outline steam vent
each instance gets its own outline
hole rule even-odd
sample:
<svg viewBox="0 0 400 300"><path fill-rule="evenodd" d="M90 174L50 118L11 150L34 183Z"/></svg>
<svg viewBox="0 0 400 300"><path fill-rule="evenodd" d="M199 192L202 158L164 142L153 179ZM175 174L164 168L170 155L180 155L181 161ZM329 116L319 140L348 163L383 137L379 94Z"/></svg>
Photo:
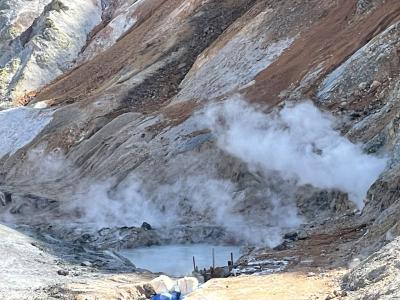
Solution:
<svg viewBox="0 0 400 300"><path fill-rule="evenodd" d="M322 300L400 300L400 0L0 0L0 300Z"/></svg>

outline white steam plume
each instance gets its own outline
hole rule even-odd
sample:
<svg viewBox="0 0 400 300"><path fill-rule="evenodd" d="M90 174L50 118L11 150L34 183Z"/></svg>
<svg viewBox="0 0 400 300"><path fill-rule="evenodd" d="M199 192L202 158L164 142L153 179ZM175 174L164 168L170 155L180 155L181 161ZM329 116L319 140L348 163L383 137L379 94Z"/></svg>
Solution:
<svg viewBox="0 0 400 300"><path fill-rule="evenodd" d="M320 111L309 101L286 107L279 112L272 113L267 115L239 99L226 102L222 105L216 105L205 112L205 123L216 134L219 147L247 163L251 168L265 172L276 171L285 179L295 179L298 185L309 184L321 189L338 189L347 193L360 210L364 205L363 201L368 189L384 169L387 162L386 158L380 158L363 153L361 146L352 143L334 129L335 121L331 116Z"/></svg>
<svg viewBox="0 0 400 300"><path fill-rule="evenodd" d="M108 227L139 226L145 221L150 223L156 227L166 225L163 221L165 218L161 212L145 195L145 191L143 191L142 182L137 178L131 176L120 184L118 190L111 191L116 182L112 179L106 181L94 182L90 180L78 187L78 189L72 196L71 200L64 204L63 210L74 213L79 216L79 220L88 224L97 229Z"/></svg>

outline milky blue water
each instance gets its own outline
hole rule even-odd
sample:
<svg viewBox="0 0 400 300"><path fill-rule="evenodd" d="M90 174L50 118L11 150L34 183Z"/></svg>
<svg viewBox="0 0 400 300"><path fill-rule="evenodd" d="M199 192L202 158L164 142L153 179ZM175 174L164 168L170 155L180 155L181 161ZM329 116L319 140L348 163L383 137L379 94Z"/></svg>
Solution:
<svg viewBox="0 0 400 300"><path fill-rule="evenodd" d="M212 267L212 248L215 252L215 266L226 266L232 252L234 257L234 261L238 259L240 255L240 248L237 246L220 246L205 244L194 244L192 245L178 245L156 246L124 250L118 253L130 260L138 268L146 269L155 273L160 272L173 276L181 276L190 275L193 270L193 264L192 257L195 256L197 266L201 269Z"/></svg>

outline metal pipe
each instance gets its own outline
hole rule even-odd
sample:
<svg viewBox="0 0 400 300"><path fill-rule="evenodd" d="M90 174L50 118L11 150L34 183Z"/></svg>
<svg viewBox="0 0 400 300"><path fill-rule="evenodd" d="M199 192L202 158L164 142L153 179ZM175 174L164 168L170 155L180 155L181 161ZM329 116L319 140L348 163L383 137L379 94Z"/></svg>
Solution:
<svg viewBox="0 0 400 300"><path fill-rule="evenodd" d="M213 265L213 269L215 269L215 250L216 249L212 248L212 255Z"/></svg>

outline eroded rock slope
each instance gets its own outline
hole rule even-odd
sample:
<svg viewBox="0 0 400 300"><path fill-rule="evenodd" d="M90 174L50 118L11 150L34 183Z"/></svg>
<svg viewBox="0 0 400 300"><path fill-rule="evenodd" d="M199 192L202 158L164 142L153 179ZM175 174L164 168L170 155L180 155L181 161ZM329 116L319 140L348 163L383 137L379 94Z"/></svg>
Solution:
<svg viewBox="0 0 400 300"><path fill-rule="evenodd" d="M270 247L280 244L285 233L307 223L320 225L328 219L345 215L354 228L367 228L364 235L355 234L342 257L369 255L398 236L398 188L399 168L398 151L400 4L397 0L279 1L266 0L204 1L197 0L67 1L28 1L16 0L0 6L0 99L4 106L23 104L27 107L4 112L5 146L1 148L0 178L4 221L32 226L41 237L49 235L70 243L103 249L185 241L200 242L212 240L241 243L248 242ZM232 114L231 120L241 120L240 115L250 114L256 132L276 121L257 121L272 113L283 118L297 103L312 103L327 114L323 116L311 109L322 121L313 127L326 126L357 146L353 152L374 158L378 167L366 173L378 172L366 196L355 201L350 189L342 189L341 181L336 185L301 180L302 176L286 176L279 168L271 170L262 166L275 152L263 150L250 158L226 147L218 134L230 119L220 120L207 108L233 102L236 98L247 102L265 113L262 117L244 105ZM307 143L310 157L324 156L331 146L322 149L305 138L298 143ZM157 231L143 234L137 228L145 221L150 221ZM21 123L34 117L30 129L11 120L17 115L21 117ZM310 122L294 123L294 127L310 128ZM349 278L354 281L363 272L355 270ZM67 233L62 225L67 219L72 228ZM278 152L279 139L273 139ZM111 227L100 235L98 230ZM226 106L228 116L233 106Z"/></svg>

